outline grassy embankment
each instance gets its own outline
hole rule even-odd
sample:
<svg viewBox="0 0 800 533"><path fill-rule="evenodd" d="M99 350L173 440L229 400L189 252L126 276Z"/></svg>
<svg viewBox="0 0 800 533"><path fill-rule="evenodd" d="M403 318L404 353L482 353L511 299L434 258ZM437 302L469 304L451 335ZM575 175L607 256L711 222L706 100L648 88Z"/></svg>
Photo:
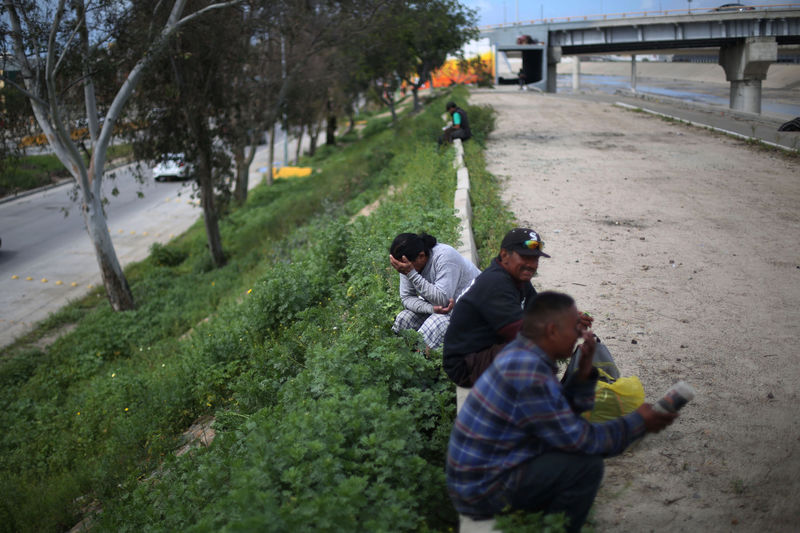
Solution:
<svg viewBox="0 0 800 533"><path fill-rule="evenodd" d="M10 158L0 166L0 197L11 195L51 184L71 176L54 154L45 155L30 155ZM132 155L132 149L129 144L109 146L106 160L128 160Z"/></svg>
<svg viewBox="0 0 800 533"><path fill-rule="evenodd" d="M56 531L71 527L90 509L101 509L94 519L97 531L258 530L282 531L313 530L412 531L453 527L456 518L445 493L443 467L446 440L455 410L453 389L442 372L438 353L428 359L418 350L418 336L396 337L389 329L398 310L397 275L386 263L387 246L398 232L426 230L444 242L455 242L458 233L452 207L455 181L451 150L437 153L435 139L440 130L444 96L391 129L385 119L373 119L361 134L362 140L332 149L324 147L309 164L322 170L313 176L253 189L246 205L224 218L221 231L230 262L223 269L211 270L201 222L168 245L155 248L150 258L126 270L139 308L133 312L113 313L99 291L55 314L38 329L5 351L0 359L0 493L0 529L11 531ZM483 169L481 142L494 122L488 109L469 107L477 139L466 144L466 158L471 174L476 238L485 267L511 219L499 200L497 183ZM175 457L180 434L198 415L214 415L214 445ZM61 330L69 323L77 326L44 350L34 341ZM368 217L352 215L381 196L382 204ZM463 102L467 94L458 89L453 96Z"/></svg>

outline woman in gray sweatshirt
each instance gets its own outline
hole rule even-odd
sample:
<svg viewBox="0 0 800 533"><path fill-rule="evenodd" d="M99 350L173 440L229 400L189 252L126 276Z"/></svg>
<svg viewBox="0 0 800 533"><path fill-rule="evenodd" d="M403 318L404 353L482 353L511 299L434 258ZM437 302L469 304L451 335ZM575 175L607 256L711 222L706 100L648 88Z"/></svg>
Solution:
<svg viewBox="0 0 800 533"><path fill-rule="evenodd" d="M404 309L397 316L392 329L395 333L407 329L417 330L422 336L429 349L440 348L450 319L450 312L456 299L472 282L481 271L451 246L437 242L436 238L423 232L419 234L409 233L401 233L394 240L390 248L390 262L400 275L400 296Z"/></svg>

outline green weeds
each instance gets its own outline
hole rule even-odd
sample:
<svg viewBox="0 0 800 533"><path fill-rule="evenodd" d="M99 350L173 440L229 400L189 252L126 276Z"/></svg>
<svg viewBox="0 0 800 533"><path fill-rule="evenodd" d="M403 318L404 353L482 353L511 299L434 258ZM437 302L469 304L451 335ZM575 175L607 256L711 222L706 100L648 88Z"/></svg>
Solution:
<svg viewBox="0 0 800 533"><path fill-rule="evenodd" d="M96 295L55 315L48 323L49 330L78 324L44 351L21 342L5 351L0 362L0 459L3 529L14 531L68 530L91 508L101 508L93 526L99 531L337 530L404 531L452 528L456 517L444 489L443 460L455 406L453 391L434 352L430 360L416 349L417 338L393 336L389 328L399 308L397 273L386 263L387 248L397 232L426 230L443 242L455 243L458 228L452 205L455 180L451 154L437 154L435 141L446 94L426 111L389 128L374 126L371 136L314 160L322 171L305 180L292 180L254 189L246 205L222 221L223 242L231 259L223 269L204 268L205 244L200 225L169 244L154 249L150 259L127 270L139 308L131 313L113 313ZM479 143L467 144L474 202L487 205L475 214L480 244L495 250L509 219L496 196L496 183L482 169ZM202 414L214 414L217 437L212 446L174 457L178 434ZM370 216L352 217L360 208L380 197L383 202ZM479 133L487 129L489 113L477 112L472 122ZM389 185L403 193L387 195Z"/></svg>

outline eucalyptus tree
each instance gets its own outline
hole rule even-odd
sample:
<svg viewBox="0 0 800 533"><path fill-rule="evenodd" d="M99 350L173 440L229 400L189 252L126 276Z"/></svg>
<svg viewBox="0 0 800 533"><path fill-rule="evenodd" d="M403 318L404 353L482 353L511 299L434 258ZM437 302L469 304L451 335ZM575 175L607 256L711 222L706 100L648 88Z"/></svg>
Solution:
<svg viewBox="0 0 800 533"><path fill-rule="evenodd" d="M340 60L344 52L351 55L367 35L382 39L378 22L404 0L277 0L272 7L272 16L264 19L260 40L272 50L271 57L277 52L280 58L279 77L276 81L275 60L265 63L273 67L263 77L272 89L271 109L266 115L270 120L265 127L273 129L275 121L282 121L286 131L291 124L311 133L312 151L316 146L320 115L325 116L329 108L332 114L339 108L338 80L354 76L356 60L344 65ZM272 135L270 151L270 168L273 158ZM325 99L320 98L320 90L328 94ZM266 179L272 184L271 171ZM327 63L320 65L321 60Z"/></svg>
<svg viewBox="0 0 800 533"><path fill-rule="evenodd" d="M400 23L402 32L401 47L408 52L408 65L398 73L411 87L414 101L414 110L418 110L420 106L418 91L429 79L433 71L442 66L449 55L457 53L468 42L478 37L476 12L462 5L456 0L416 0L407 7L404 20Z"/></svg>
<svg viewBox="0 0 800 533"><path fill-rule="evenodd" d="M103 210L101 186L105 168L107 150L115 127L146 69L178 30L208 13L235 4L241 0L205 4L185 13L187 0L162 1L147 23L136 29L146 46L138 48L140 54L133 59L127 72L116 71L112 81L104 81L101 88L96 85L100 52L115 47L110 37L126 19L125 15L132 3L121 0L3 0L3 15L8 19L8 32L2 43L9 43L21 71L22 83L9 82L24 93L30 101L36 121L46 136L52 150L74 179L79 195L81 212L92 243L109 301L114 310L125 310L134 308L134 299L115 252ZM70 137L70 120L76 112L71 108L66 95L77 86L83 91L82 114L88 125L91 156L87 164L75 142ZM109 95L109 101L98 102L98 94ZM99 109L107 109L101 125Z"/></svg>
<svg viewBox="0 0 800 533"><path fill-rule="evenodd" d="M24 154L25 147L20 141L35 132L30 127L30 122L33 117L33 113L29 102L21 92L6 84L0 82L0 173L9 172L19 161L19 157ZM0 72L10 77L15 75L14 65L9 64L6 57L0 56ZM3 190L0 186L0 195L11 193L14 190Z"/></svg>
<svg viewBox="0 0 800 533"><path fill-rule="evenodd" d="M366 83L373 96L390 109L393 121L397 120L394 95L401 85L399 73L409 61L409 53L402 40L403 28L396 22L403 19L407 5L405 1L391 3L374 18L371 32L359 35L348 47L348 53L354 66L354 75L360 83Z"/></svg>
<svg viewBox="0 0 800 533"><path fill-rule="evenodd" d="M247 142L247 117L251 111L242 92L248 84L249 73L246 67L249 59L250 45L248 26L249 6L241 4L218 10L182 29L167 43L165 52L157 59L134 97L137 110L144 111L144 129L134 136L134 154L140 159L162 159L178 154L191 166L203 214L208 247L214 266L219 267L226 263L219 223L230 197L234 177L231 146ZM159 0L145 1L135 5L128 17L134 22L147 17ZM127 46L135 46L138 41L137 34L129 32L120 35L120 42Z"/></svg>

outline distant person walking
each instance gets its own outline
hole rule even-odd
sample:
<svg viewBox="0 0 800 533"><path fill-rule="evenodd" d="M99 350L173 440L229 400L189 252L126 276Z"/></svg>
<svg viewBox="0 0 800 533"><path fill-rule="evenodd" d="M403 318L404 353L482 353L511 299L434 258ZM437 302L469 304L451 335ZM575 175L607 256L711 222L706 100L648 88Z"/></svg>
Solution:
<svg viewBox="0 0 800 533"><path fill-rule="evenodd" d="M480 273L479 269L448 244L438 243L435 237L427 234L401 233L394 240L390 248L390 263L400 275L399 293L404 309L397 316L392 330L396 333L403 330L412 329L417 330L422 336L428 349L434 349L440 347L450 321L450 313L454 305L455 298L470 285L476 276Z"/></svg>
<svg viewBox="0 0 800 533"><path fill-rule="evenodd" d="M439 140L439 144L446 143L450 143L456 138L464 140L471 138L471 132L468 118L466 112L462 109L454 102L451 101L446 104L446 109L452 118L452 124L445 129Z"/></svg>
<svg viewBox="0 0 800 533"><path fill-rule="evenodd" d="M519 90L527 90L526 78L524 70L521 67L518 73L519 86Z"/></svg>

